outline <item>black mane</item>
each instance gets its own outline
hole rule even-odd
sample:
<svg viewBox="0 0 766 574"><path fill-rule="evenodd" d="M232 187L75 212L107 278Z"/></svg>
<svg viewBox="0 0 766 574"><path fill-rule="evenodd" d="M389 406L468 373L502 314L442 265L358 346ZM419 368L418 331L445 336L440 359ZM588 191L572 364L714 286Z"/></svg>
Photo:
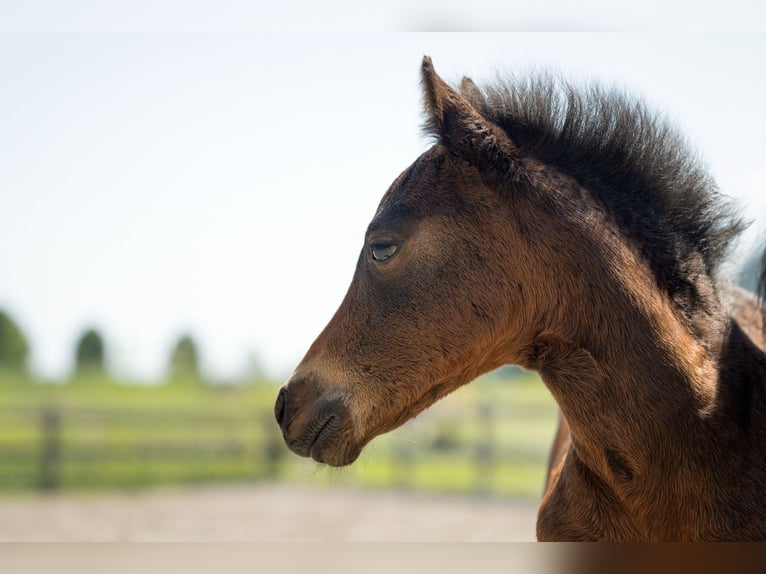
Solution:
<svg viewBox="0 0 766 574"><path fill-rule="evenodd" d="M649 111L642 102L623 93L593 85L580 89L557 77L546 75L522 81L505 81L482 89L464 89L463 94L482 115L505 130L515 145L527 154L578 180L608 211L624 234L633 240L649 262L660 285L685 308L699 306L695 275L703 272L714 279L733 239L745 226L728 199L720 194L716 184L676 130L660 116Z"/></svg>

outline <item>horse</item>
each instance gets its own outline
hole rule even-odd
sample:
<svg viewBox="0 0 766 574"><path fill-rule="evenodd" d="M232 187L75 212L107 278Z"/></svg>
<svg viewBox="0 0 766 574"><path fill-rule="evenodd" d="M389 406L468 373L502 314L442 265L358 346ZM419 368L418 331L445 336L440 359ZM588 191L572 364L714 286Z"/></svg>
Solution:
<svg viewBox="0 0 766 574"><path fill-rule="evenodd" d="M457 388L502 365L513 364L537 372L559 406L563 418L537 520L537 539L543 541L681 541L766 539L766 355L763 351L763 319L755 297L726 286L720 267L745 224L730 199L723 195L675 128L631 94L594 85L575 86L554 73L500 81L480 87L467 77L455 88L442 79L427 56L422 63L425 127L434 144L392 182L369 225L350 287L338 309L276 397L275 416L289 449L330 466L349 465L373 438L399 426Z"/></svg>

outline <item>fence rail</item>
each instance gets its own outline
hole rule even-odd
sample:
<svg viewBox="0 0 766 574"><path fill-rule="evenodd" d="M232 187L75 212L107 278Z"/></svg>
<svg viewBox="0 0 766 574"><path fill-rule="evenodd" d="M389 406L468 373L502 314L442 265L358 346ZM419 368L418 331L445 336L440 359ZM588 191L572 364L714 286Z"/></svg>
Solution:
<svg viewBox="0 0 766 574"><path fill-rule="evenodd" d="M36 408L0 409L0 449L0 488L54 490L81 485L126 486L166 482L181 482L228 478L255 478L272 475L283 452L273 447L275 440L272 421L261 416L214 415L189 409L157 409L79 407L75 408L45 406Z"/></svg>

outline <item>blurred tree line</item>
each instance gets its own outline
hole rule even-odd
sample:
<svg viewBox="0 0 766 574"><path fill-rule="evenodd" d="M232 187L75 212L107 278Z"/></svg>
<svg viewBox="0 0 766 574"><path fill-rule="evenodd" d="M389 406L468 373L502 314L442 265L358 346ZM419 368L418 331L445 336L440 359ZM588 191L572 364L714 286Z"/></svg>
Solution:
<svg viewBox="0 0 766 574"><path fill-rule="evenodd" d="M82 379L108 378L107 359L107 346L101 332L92 326L82 332L75 344L73 378ZM0 371L11 372L17 375L29 376L27 363L30 350L28 340L15 320L5 310L0 310ZM200 384L206 381L201 371L198 346L192 334L185 333L180 335L170 350L165 381L172 384Z"/></svg>
<svg viewBox="0 0 766 574"><path fill-rule="evenodd" d="M22 373L26 372L29 347L26 338L17 324L6 312L0 310L0 369Z"/></svg>

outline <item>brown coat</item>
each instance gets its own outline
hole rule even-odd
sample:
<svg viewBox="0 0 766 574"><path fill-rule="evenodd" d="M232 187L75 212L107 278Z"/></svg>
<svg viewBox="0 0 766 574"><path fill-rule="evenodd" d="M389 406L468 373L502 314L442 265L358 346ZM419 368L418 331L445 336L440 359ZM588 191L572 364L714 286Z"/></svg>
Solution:
<svg viewBox="0 0 766 574"><path fill-rule="evenodd" d="M488 371L510 362L537 371L557 402L570 432L562 428L537 526L539 540L766 540L766 392L766 356L760 349L763 325L754 302L738 291L721 291L717 271L730 242L743 226L708 175L685 148L681 137L632 99L593 88L580 92L559 80L547 79L479 88L465 79L460 93L441 80L427 58L422 62L427 128L437 142L392 183L369 227L349 292L279 395L274 411L288 446L297 453L334 466L350 464L373 437L395 428L453 390Z"/></svg>

